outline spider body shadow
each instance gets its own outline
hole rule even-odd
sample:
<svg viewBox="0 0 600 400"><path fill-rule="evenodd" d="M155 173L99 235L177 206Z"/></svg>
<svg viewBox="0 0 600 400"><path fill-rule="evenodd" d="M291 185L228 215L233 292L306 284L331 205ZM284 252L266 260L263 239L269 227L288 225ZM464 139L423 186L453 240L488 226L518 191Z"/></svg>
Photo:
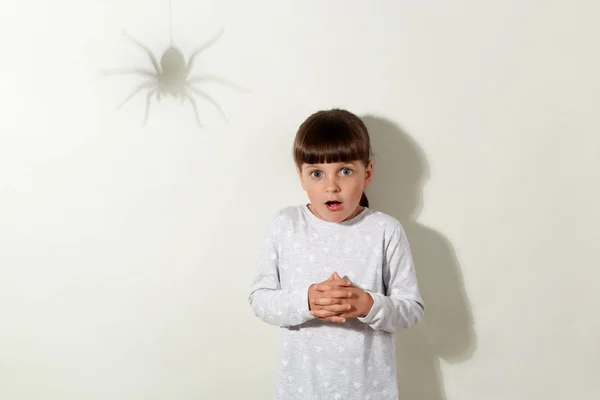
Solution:
<svg viewBox="0 0 600 400"><path fill-rule="evenodd" d="M243 92L250 92L246 88L214 75L206 75L190 76L196 57L204 50L214 43L223 33L222 29L217 35L191 53L187 62L181 50L173 44L163 53L159 63L156 57L149 48L123 31L123 35L144 51L148 56L153 66L153 70L140 68L121 69L104 72L105 76L128 74L140 75L151 79L137 86L131 93L117 108L118 110L135 95L144 89L148 90L146 97L146 110L143 125L147 123L152 96L155 95L158 103L163 96L169 95L179 99L182 103L186 100L190 102L194 111L197 124L202 127L199 119L196 101L194 95L200 96L213 104L227 122L227 119L222 109L212 97L193 84L210 81L222 84Z"/></svg>

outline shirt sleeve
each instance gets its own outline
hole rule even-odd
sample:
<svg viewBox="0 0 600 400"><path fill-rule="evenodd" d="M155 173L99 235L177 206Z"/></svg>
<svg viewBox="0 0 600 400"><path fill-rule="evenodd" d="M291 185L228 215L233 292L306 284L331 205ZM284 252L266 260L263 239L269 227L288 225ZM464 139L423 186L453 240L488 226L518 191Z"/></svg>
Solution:
<svg viewBox="0 0 600 400"><path fill-rule="evenodd" d="M417 323L424 314L424 304L419 291L416 273L409 244L405 232L399 224L392 233L385 250L383 270L383 278L385 294L376 292L368 291L374 302L370 312L364 317L358 317L359 320L369 325L374 329L393 333L400 329L406 329Z"/></svg>
<svg viewBox="0 0 600 400"><path fill-rule="evenodd" d="M249 302L256 316L267 323L283 327L292 327L316 318L310 314L308 304L308 284L305 288L289 289L282 289L280 281L279 259L281 254L278 241L278 235L281 231L280 224L281 218L279 213L272 218L265 235L259 256L256 275L252 283L249 298Z"/></svg>

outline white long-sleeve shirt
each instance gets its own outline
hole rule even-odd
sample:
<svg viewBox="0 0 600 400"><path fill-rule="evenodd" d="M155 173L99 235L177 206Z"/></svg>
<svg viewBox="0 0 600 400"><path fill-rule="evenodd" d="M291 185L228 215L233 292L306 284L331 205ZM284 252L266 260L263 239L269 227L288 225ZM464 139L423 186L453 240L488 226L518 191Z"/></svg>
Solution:
<svg viewBox="0 0 600 400"><path fill-rule="evenodd" d="M327 400L332 399L359 400L398 399L395 356L393 338L394 331L409 328L420 319L424 311L408 240L399 221L387 214L367 208L350 220L336 223L323 220L315 216L304 204L282 208L271 220L261 249L256 276L251 287L249 300L255 314L263 321L281 327L281 336L278 379L273 399L290 400L294 399ZM311 284L325 281L334 271L370 294L375 302L366 317L349 319L343 324L320 320L310 315L308 303L308 289Z"/></svg>

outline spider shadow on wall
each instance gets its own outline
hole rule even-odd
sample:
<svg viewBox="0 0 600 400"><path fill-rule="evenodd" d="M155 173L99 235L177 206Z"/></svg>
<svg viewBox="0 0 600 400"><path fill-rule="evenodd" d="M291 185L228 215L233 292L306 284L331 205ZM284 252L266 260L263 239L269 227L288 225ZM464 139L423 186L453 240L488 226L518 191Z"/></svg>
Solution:
<svg viewBox="0 0 600 400"><path fill-rule="evenodd" d="M414 400L446 400L440 359L452 364L468 360L476 349L476 337L471 309L465 290L459 264L451 243L441 233L416 221L423 206L422 198L424 182L429 178L429 167L424 152L413 139L391 121L371 115L361 117L370 133L374 158L374 177L367 191L370 205L374 208L392 215L400 221L407 234L414 260L420 289L425 305L425 315L418 324L407 330L397 332L395 341L397 361L398 387L403 398Z"/></svg>
<svg viewBox="0 0 600 400"><path fill-rule="evenodd" d="M170 45L160 58L160 63L152 51L144 44L123 31L123 35L149 57L152 68L127 68L101 71L102 76L129 75L136 75L150 79L138 85L117 107L117 110L127 103L130 99L143 90L147 90L145 115L143 125L147 123L152 98L154 95L159 103L163 96L171 96L183 103L187 100L192 106L197 124L201 126L196 100L194 96L199 96L213 105L227 121L225 114L217 102L206 92L194 85L204 82L215 82L244 93L250 93L249 89L218 76L210 74L192 75L195 59L205 50L217 41L224 31L222 28L214 37L196 48L189 56L187 62L183 53L172 41Z"/></svg>

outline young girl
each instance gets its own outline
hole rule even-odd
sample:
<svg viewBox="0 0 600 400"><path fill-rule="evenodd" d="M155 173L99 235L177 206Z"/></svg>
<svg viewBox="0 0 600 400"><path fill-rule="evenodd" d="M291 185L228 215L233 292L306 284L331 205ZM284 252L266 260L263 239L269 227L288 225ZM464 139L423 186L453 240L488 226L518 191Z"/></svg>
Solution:
<svg viewBox="0 0 600 400"><path fill-rule="evenodd" d="M370 142L366 126L357 116L345 110L335 109L314 113L299 127L294 144L294 157L300 181L311 203L285 207L272 216L260 254L257 274L252 284L249 300L255 314L265 322L281 327L281 340L278 378L274 398L284 400L300 399L321 400L356 400L398 399L396 364L393 336L396 330L409 328L419 320L424 312L408 241L404 231L398 220L384 213L370 209L364 190L371 182L373 171Z"/></svg>

